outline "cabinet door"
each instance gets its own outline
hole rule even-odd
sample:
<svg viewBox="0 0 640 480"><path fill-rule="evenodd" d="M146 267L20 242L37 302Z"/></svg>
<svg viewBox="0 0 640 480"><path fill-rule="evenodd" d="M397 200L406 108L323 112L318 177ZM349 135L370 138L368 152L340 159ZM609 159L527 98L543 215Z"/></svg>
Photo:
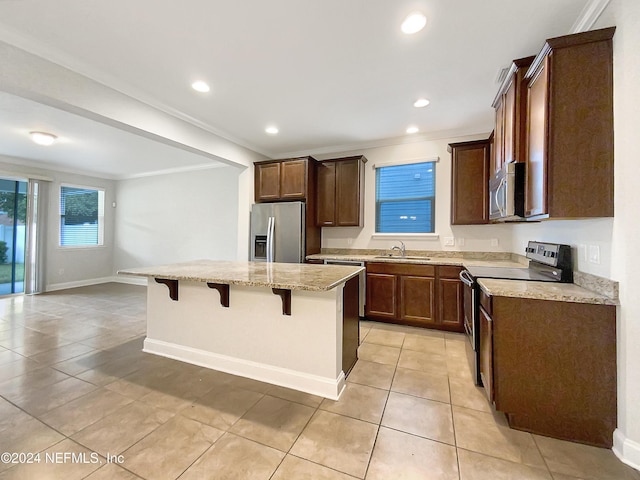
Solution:
<svg viewBox="0 0 640 480"><path fill-rule="evenodd" d="M489 172L489 140L478 142L466 142L459 144L451 144L452 160L452 186L451 225L487 224L489 220L489 194L488 190ZM496 139L496 150L500 149Z"/></svg>
<svg viewBox="0 0 640 480"><path fill-rule="evenodd" d="M305 199L307 190L307 160L289 160L281 162L280 195L281 199L286 200L297 199L301 200Z"/></svg>
<svg viewBox="0 0 640 480"><path fill-rule="evenodd" d="M367 273L366 278L366 315L374 319L388 319L393 320L397 318L397 276L392 274Z"/></svg>
<svg viewBox="0 0 640 480"><path fill-rule="evenodd" d="M336 162L322 162L318 164L317 178L318 186L317 211L316 216L317 226L331 226L335 225L336 197Z"/></svg>
<svg viewBox="0 0 640 480"><path fill-rule="evenodd" d="M492 319L483 308L479 308L480 322L480 375L484 386L485 392L490 402L493 402L493 324Z"/></svg>
<svg viewBox="0 0 640 480"><path fill-rule="evenodd" d="M549 73L548 56L531 80L528 87L527 112L527 122L528 126L527 139L527 158L525 204L525 217L547 214L547 156L548 134L548 89Z"/></svg>
<svg viewBox="0 0 640 480"><path fill-rule="evenodd" d="M464 332L463 291L463 286L461 281L457 279L440 278L438 285L439 289L440 321L442 325L448 329L460 332Z"/></svg>
<svg viewBox="0 0 640 480"><path fill-rule="evenodd" d="M505 111L504 104L504 95L502 95L501 99L496 108L495 115L494 146L493 154L491 160L490 175L493 175L501 169L504 162L504 126Z"/></svg>
<svg viewBox="0 0 640 480"><path fill-rule="evenodd" d="M336 162L336 208L337 226L361 226L361 190L363 186L360 183L360 167L361 159L356 159Z"/></svg>
<svg viewBox="0 0 640 480"><path fill-rule="evenodd" d="M255 164L255 201L260 202L274 201L280 199L280 165L279 161L274 163L260 164Z"/></svg>
<svg viewBox="0 0 640 480"><path fill-rule="evenodd" d="M435 279L431 277L407 276L399 276L400 286L400 319L405 321L417 323L432 324L436 323L435 312Z"/></svg>
<svg viewBox="0 0 640 480"><path fill-rule="evenodd" d="M511 82L506 91L503 98L504 118L504 128L503 139L504 145L503 164L509 163L515 160L516 136L516 76L514 75Z"/></svg>

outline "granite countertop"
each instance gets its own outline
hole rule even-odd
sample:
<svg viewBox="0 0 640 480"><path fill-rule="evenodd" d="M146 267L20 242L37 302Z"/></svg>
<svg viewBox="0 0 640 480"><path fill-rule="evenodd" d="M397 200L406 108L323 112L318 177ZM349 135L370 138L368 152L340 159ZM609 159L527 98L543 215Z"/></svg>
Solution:
<svg viewBox="0 0 640 480"><path fill-rule="evenodd" d="M489 279L483 278L478 280L480 287L488 294L494 296L512 297L534 299L580 303L611 305L617 305L618 302L614 299L571 283L539 282L531 281L511 280Z"/></svg>
<svg viewBox="0 0 640 480"><path fill-rule="evenodd" d="M511 267L515 268L519 267L523 268L527 267L527 264L513 260L503 259L492 259L490 255L485 258L470 258L439 256L435 256L427 254L423 255L418 255L408 254L408 256L402 257L398 255L386 255L364 254L332 254L314 254L306 257L310 260L331 260L350 261L373 262L407 263L414 264L443 265L458 266L462 267L469 266Z"/></svg>
<svg viewBox="0 0 640 480"><path fill-rule="evenodd" d="M332 289L364 271L363 267L353 266L331 266L304 264L224 261L204 260L197 260L188 262L156 266L120 270L117 274L136 276L154 277L175 280L181 280L286 289L292 290L325 291Z"/></svg>

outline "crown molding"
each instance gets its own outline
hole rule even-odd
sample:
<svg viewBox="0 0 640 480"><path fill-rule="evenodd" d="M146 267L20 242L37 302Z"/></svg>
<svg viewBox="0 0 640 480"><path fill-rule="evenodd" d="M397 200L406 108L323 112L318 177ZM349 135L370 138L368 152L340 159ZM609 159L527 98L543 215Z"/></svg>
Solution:
<svg viewBox="0 0 640 480"><path fill-rule="evenodd" d="M573 25L569 33L581 33L590 30L604 10L609 4L611 0L591 0L585 6L576 21Z"/></svg>

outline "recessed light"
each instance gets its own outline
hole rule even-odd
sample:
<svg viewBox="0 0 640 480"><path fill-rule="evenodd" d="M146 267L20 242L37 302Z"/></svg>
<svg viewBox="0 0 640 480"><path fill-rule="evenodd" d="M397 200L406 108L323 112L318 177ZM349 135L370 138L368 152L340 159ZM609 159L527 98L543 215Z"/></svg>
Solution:
<svg viewBox="0 0 640 480"><path fill-rule="evenodd" d="M279 129L275 126L269 126L265 128L265 132L271 135L275 135L279 133Z"/></svg>
<svg viewBox="0 0 640 480"><path fill-rule="evenodd" d="M407 128L406 131L407 134L413 134L418 132L419 130L419 128L415 126L411 126Z"/></svg>
<svg viewBox="0 0 640 480"><path fill-rule="evenodd" d="M192 88L197 91L202 93L206 93L210 91L210 87L209 86L206 82L202 81L199 80L192 83Z"/></svg>
<svg viewBox="0 0 640 480"><path fill-rule="evenodd" d="M414 105L414 107L418 108L427 107L425 106L429 105L430 101L424 98L420 98L415 101L413 105Z"/></svg>
<svg viewBox="0 0 640 480"><path fill-rule="evenodd" d="M419 12L413 12L406 17L401 26L402 32L406 34L413 34L418 32L423 29L426 24L427 20L425 15Z"/></svg>
<svg viewBox="0 0 640 480"><path fill-rule="evenodd" d="M57 140L57 136L50 133L45 132L31 131L30 135L33 142L39 145L49 146L53 144Z"/></svg>

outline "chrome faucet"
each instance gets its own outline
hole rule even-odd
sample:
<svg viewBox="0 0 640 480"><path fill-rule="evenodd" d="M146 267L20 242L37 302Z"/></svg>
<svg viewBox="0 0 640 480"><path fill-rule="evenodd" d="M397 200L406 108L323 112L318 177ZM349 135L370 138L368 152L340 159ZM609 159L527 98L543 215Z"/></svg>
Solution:
<svg viewBox="0 0 640 480"><path fill-rule="evenodd" d="M400 246L396 246L398 245L392 247L391 250L398 250L400 254L400 256L404 257L405 255L405 245L402 241L398 241L400 242Z"/></svg>

